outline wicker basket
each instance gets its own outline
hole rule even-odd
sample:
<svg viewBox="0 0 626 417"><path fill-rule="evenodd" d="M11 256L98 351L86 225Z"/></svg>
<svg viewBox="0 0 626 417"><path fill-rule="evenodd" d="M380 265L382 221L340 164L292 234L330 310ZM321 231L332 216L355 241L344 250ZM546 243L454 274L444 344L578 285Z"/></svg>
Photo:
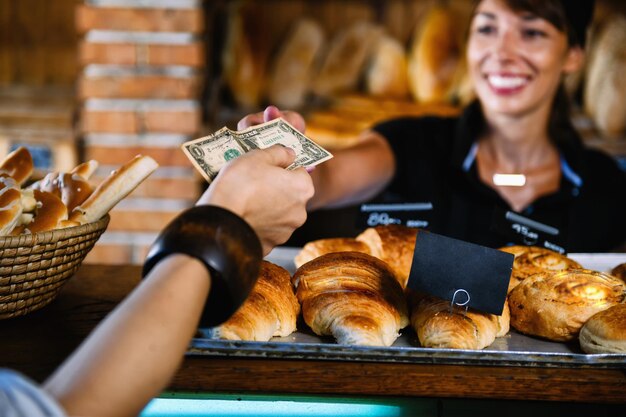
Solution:
<svg viewBox="0 0 626 417"><path fill-rule="evenodd" d="M87 254L92 248L109 223L109 215L96 222L74 227L12 237L0 237L0 320L23 315L44 307L54 299L64 284L76 271Z"/></svg>

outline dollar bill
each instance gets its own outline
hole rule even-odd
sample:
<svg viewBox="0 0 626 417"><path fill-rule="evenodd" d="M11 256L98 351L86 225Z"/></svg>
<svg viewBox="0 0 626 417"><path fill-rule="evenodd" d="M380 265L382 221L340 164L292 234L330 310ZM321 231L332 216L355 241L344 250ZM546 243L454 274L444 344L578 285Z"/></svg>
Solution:
<svg viewBox="0 0 626 417"><path fill-rule="evenodd" d="M234 131L224 127L211 135L184 143L181 148L192 163L209 183L213 180L223 166L231 160L253 149L264 149L277 144L292 148L296 154L296 159L287 169L291 170L300 167L312 167L330 159L334 156L282 119L276 119L260 125L253 126L241 131Z"/></svg>

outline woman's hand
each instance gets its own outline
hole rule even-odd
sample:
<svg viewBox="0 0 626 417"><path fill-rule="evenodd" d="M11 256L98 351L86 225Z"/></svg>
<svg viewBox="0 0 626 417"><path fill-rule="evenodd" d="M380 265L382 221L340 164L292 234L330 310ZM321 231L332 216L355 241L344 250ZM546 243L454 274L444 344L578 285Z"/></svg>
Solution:
<svg viewBox="0 0 626 417"><path fill-rule="evenodd" d="M283 243L290 237L294 230L303 224L307 217L306 204L314 193L313 183L309 174L302 168L291 171L284 169L295 160L294 150L278 145L266 149L252 151L232 161L220 170L218 175L205 193L200 198L196 204L209 204L223 207L237 214L249 223L255 230L262 244L264 253L267 254L275 246Z"/></svg>
<svg viewBox="0 0 626 417"><path fill-rule="evenodd" d="M269 106L262 112L250 114L241 119L238 123L237 130L241 130L251 126L261 124L277 118L283 118L289 123L301 132L305 133L305 122L303 117L299 113L291 111L280 111L276 106Z"/></svg>

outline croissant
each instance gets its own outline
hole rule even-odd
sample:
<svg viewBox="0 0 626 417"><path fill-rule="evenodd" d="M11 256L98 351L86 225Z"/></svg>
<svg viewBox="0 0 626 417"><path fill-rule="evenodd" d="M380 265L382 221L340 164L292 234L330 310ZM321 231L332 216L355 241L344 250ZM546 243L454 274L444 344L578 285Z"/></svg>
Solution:
<svg viewBox="0 0 626 417"><path fill-rule="evenodd" d="M364 243L352 238L328 238L314 241L307 243L297 255L295 256L294 261L296 268L298 268L307 262L325 254L335 252L342 252L355 251L370 254L369 247Z"/></svg>
<svg viewBox="0 0 626 417"><path fill-rule="evenodd" d="M398 225L386 225L367 229L356 238L358 240L367 244L371 254L387 263L393 271L402 287L406 288L413 258L417 233L416 229Z"/></svg>
<svg viewBox="0 0 626 417"><path fill-rule="evenodd" d="M324 255L301 266L296 272L293 279L297 289L296 294L302 306L304 320L317 335L333 335L339 344L382 346L390 346L398 336L401 329L408 325L408 311L403 291L390 268L382 261L369 255L357 252L337 252Z"/></svg>
<svg viewBox="0 0 626 417"><path fill-rule="evenodd" d="M288 336L296 330L296 320L301 308L294 293L289 272L283 268L263 260L258 279L251 293L246 301L228 321L210 331L212 337L229 340L268 341L275 336Z"/></svg>
<svg viewBox="0 0 626 417"><path fill-rule="evenodd" d="M593 315L610 307L626 301L626 285L613 276L599 272L581 269L551 273L546 272L534 275L526 279L511 291L508 298L511 311L511 325L520 332L557 341L569 341L576 337L584 323Z"/></svg>
<svg viewBox="0 0 626 417"><path fill-rule="evenodd" d="M553 251L539 247L529 246L512 246L499 249L515 255L511 277L509 284L508 293L525 279L535 274L545 272L553 272L576 269L581 269L582 267L579 263L565 256Z"/></svg>
<svg viewBox="0 0 626 417"><path fill-rule="evenodd" d="M622 303L609 308L594 315L584 324L579 333L579 340L582 350L587 353L617 353L626 354L626 304Z"/></svg>
<svg viewBox="0 0 626 417"><path fill-rule="evenodd" d="M469 310L456 306L451 310L449 301L430 296L425 296L417 300L411 316L411 324L418 336L421 346L433 348L468 349L482 349L492 344L496 338L508 334L510 317L508 306L506 302L501 316Z"/></svg>

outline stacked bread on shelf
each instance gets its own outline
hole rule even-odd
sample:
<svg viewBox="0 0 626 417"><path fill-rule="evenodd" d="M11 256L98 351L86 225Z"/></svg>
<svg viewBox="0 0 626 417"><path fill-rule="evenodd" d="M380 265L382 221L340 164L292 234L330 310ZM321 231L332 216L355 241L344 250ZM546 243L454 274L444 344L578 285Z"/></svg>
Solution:
<svg viewBox="0 0 626 417"><path fill-rule="evenodd" d="M47 174L44 178L25 187L33 172L33 161L30 153L25 147L20 147L5 157L0 163L0 236L13 236L25 233L34 233L75 226L95 222L108 213L114 206L131 192L158 167L158 163L148 156L137 156L112 173L94 188L88 181L99 163L93 160L88 161L77 166L69 172L55 172Z"/></svg>

